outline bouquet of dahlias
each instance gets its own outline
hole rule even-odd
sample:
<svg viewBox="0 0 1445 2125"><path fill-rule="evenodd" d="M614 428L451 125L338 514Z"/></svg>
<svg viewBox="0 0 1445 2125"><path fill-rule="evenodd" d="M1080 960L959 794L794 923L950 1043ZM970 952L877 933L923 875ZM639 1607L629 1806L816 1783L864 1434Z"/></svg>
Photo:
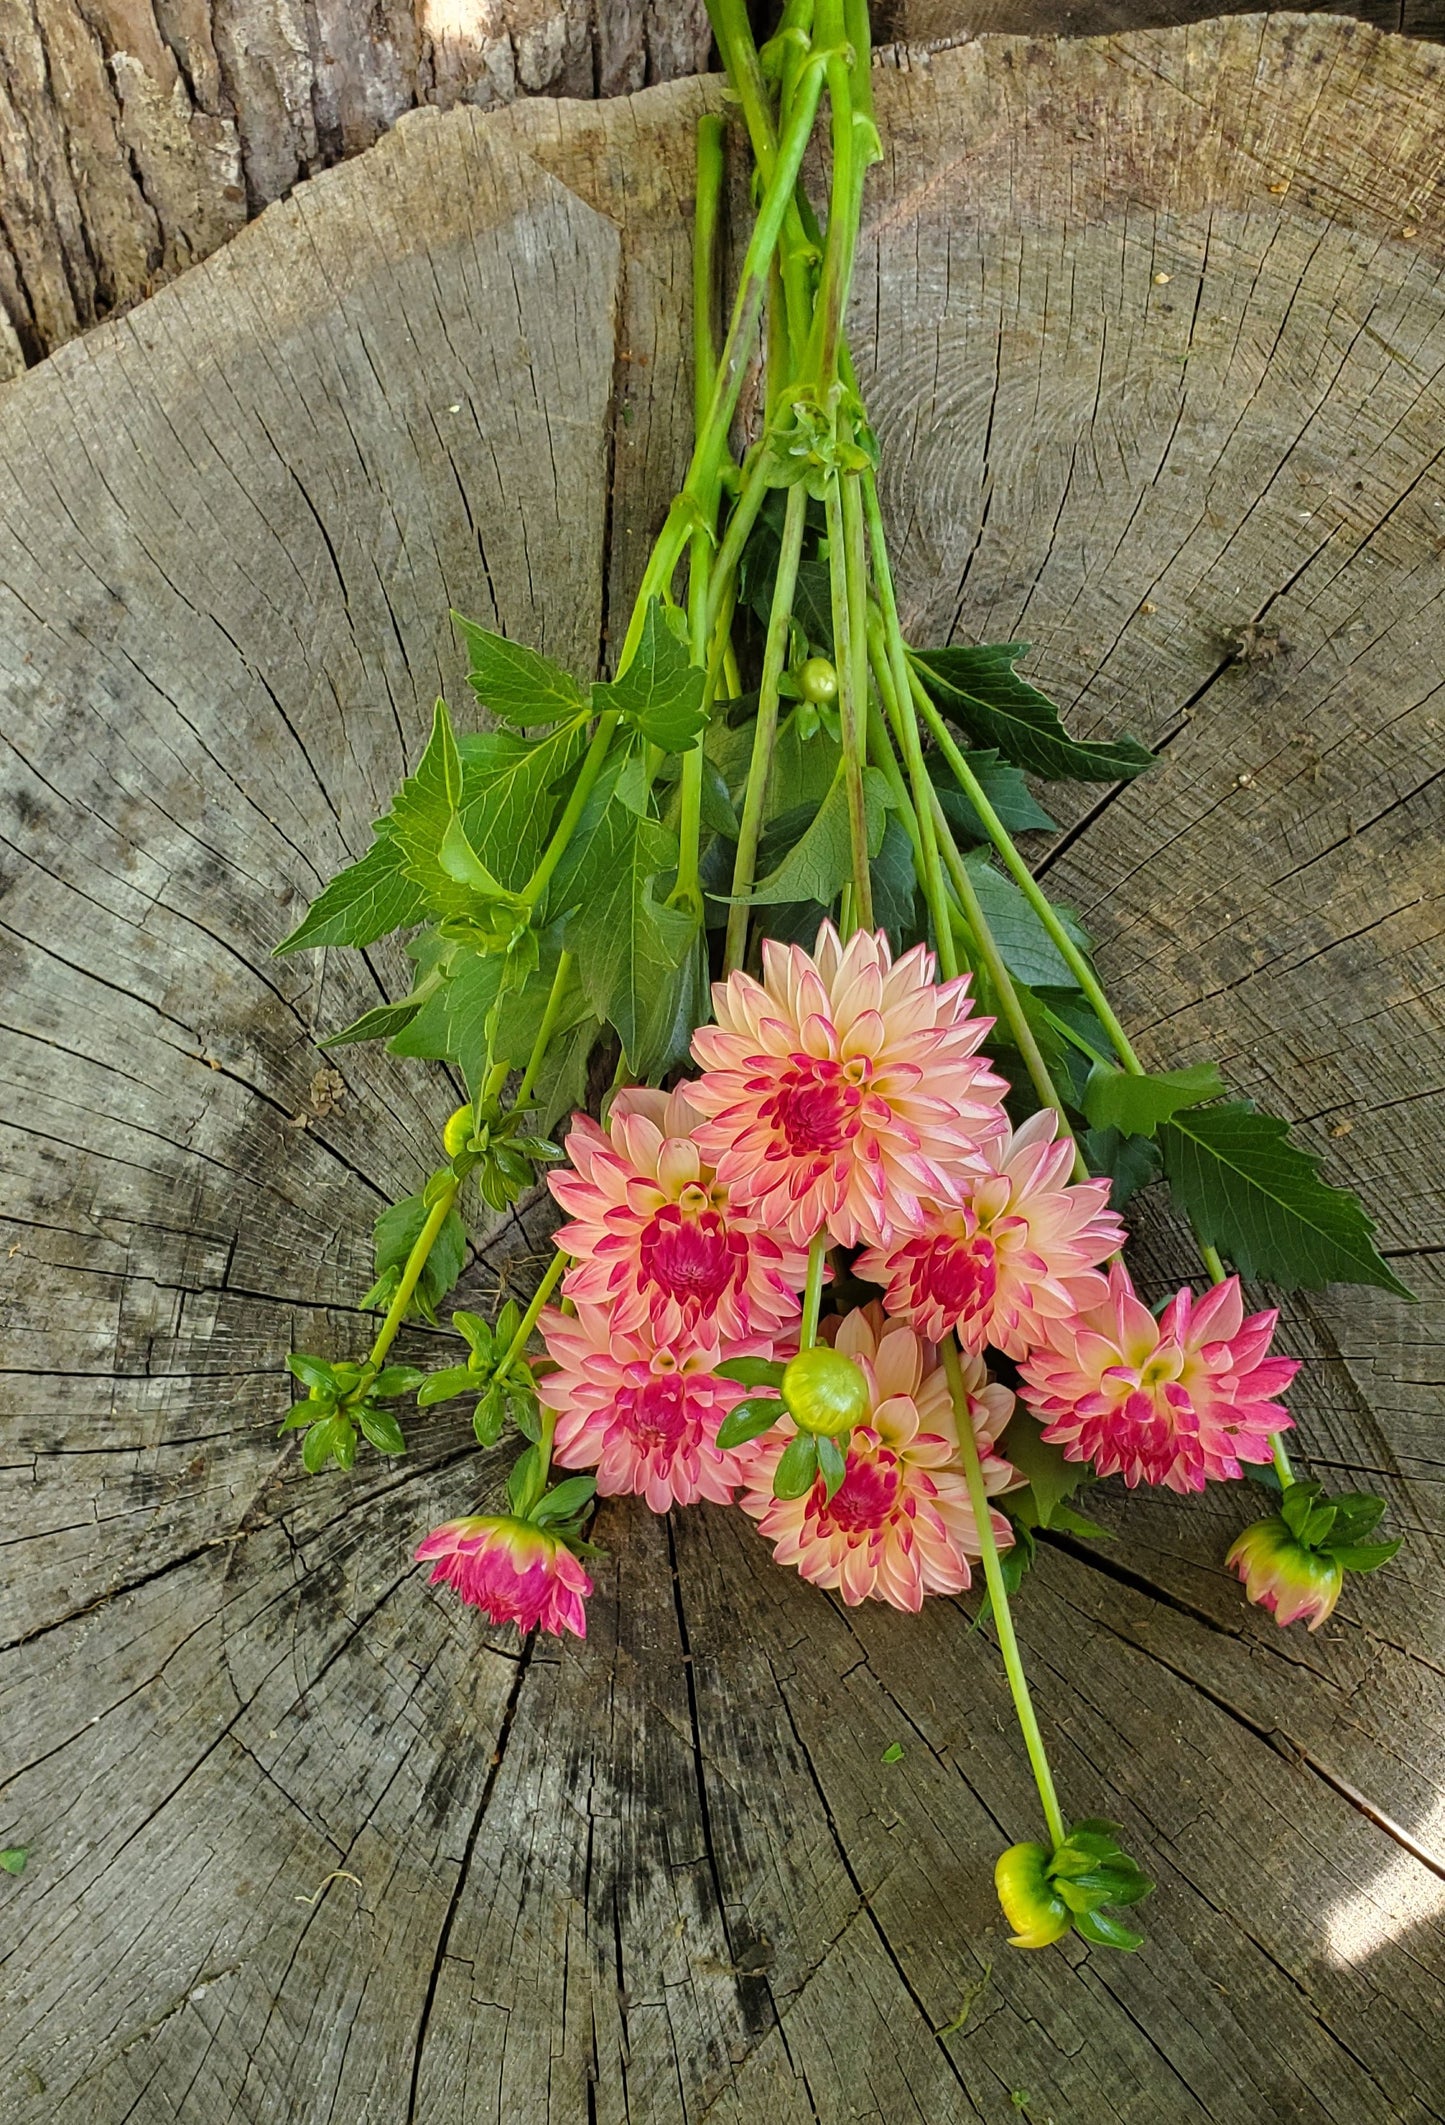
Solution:
<svg viewBox="0 0 1445 2125"><path fill-rule="evenodd" d="M1228 1552L1250 1599L1315 1629L1334 1608L1346 1571L1374 1569L1397 1545L1373 1538L1381 1502L1297 1480L1284 1441L1293 1359L1271 1353L1275 1312L1246 1313L1237 1271L1286 1288L1348 1278L1399 1290L1357 1202L1325 1183L1279 1122L1228 1096L1214 1064L1146 1072L1099 983L1084 930L1039 887L1013 836L1054 826L1027 778L1117 783L1152 763L1136 742L1080 743L1017 668L1022 644L910 647L900 624L868 425L843 332L866 170L877 156L864 0L787 0L778 34L759 51L741 0L714 0L714 27L750 158L754 212L724 333L715 335L728 126L712 114L699 123L695 236L695 445L685 481L662 525L610 678L578 677L487 628L457 619L486 728L460 734L440 701L430 741L360 860L332 882L282 949L367 943L404 929L417 976L410 994L332 1035L450 1064L467 1086L431 1180L376 1223L375 1342L353 1363L296 1353L289 1364L308 1392L289 1414L308 1470L405 1450L395 1404L468 1398L481 1446L519 1435L504 1512L460 1518L426 1535L417 1555L495 1623L585 1634L594 1498L637 1495L656 1513L700 1502L741 1505L782 1564L851 1605L876 1598L910 1611L981 1578L1042 1804L1046 1835L1003 1854L996 1882L1018 1946L1041 1946L1073 1930L1100 1947L1135 1948L1141 1938L1116 1914L1150 1886L1106 1823L1063 1816L1009 1614L1041 1530L1098 1533L1075 1502L1083 1485L1112 1476L1189 1492L1254 1471L1278 1505ZM470 1220L505 1211L544 1179L564 1214L553 1259L527 1309L454 1313L458 1360L430 1374L387 1358L407 1317L431 1321L461 1272ZM1123 1206L1148 1184L1164 1183L1193 1231L1209 1285L1150 1310L1125 1268ZM815 133L827 136L827 197L818 213L802 171ZM759 375L752 429L737 433L742 386Z"/></svg>

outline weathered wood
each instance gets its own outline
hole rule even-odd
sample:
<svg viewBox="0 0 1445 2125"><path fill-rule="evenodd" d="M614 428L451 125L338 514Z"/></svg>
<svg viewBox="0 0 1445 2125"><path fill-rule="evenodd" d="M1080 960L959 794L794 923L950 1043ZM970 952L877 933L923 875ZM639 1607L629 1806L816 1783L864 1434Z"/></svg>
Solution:
<svg viewBox="0 0 1445 2125"><path fill-rule="evenodd" d="M403 113L419 105L495 107L521 96L612 96L702 70L711 44L703 0L387 0L361 7L352 0L179 0L0 0L0 383L98 320L126 308L213 250L301 180L369 147Z"/></svg>
<svg viewBox="0 0 1445 2125"><path fill-rule="evenodd" d="M1290 1303L1304 1457L1384 1488L1407 1549L1315 1638L1282 1633L1244 1605L1217 1561L1248 1500L1105 1499L1116 1548L1050 1547L1021 1600L1021 1630L1070 1805L1116 1816L1160 1880L1143 1956L1011 1955L991 1900L991 1857L1035 1815L993 1650L956 1603L850 1613L777 1569L738 1515L608 1506L588 1644L524 1648L427 1591L409 1548L434 1519L495 1491L500 1472L453 1416L418 1422L405 1464L312 1480L277 1438L288 1346L352 1347L371 1216L424 1172L453 1093L436 1072L348 1048L339 1106L316 1084L317 1038L403 979L388 952L271 963L269 949L381 805L459 667L448 604L595 668L686 450L686 238L691 120L717 84L685 83L615 103L414 115L364 158L313 181L169 290L42 364L0 402L0 697L4 703L5 1242L0 1841L31 1846L26 1874L0 1880L0 2114L17 2125L492 2121L1040 2121L1425 2125L1445 2113L1441 1623L1440 678L1444 664L1445 58L1337 19L1245 19L1070 45L989 41L878 76L887 158L872 193L852 329L880 430L908 618L919 634L1023 635L1080 730L1135 728L1162 756L1145 783L1084 800L1040 859L1101 940L1101 958L1151 1059L1215 1054L1365 1193L1422 1305L1340 1290ZM472 1287L527 1278L544 1237L516 1224L478 1254ZM1161 1285L1188 1261L1145 1202L1143 1257Z"/></svg>

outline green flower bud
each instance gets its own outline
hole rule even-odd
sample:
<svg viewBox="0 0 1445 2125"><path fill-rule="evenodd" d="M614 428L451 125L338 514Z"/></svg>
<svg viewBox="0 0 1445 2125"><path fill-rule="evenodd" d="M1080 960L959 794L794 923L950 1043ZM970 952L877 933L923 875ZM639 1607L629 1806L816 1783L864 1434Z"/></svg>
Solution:
<svg viewBox="0 0 1445 2125"><path fill-rule="evenodd" d="M995 1885L1001 1907L1013 1931L1010 1945L1031 1949L1042 1948L1062 1938L1072 1927L1073 1917L1067 1904L1056 1890L1049 1876L1050 1852L1041 1844L1024 1842L1013 1845L1000 1856L995 1866Z"/></svg>
<svg viewBox="0 0 1445 2125"><path fill-rule="evenodd" d="M788 1411L801 1431L837 1436L846 1434L868 1417L870 1404L867 1379L855 1361L822 1343L802 1351L786 1365L780 1389Z"/></svg>
<svg viewBox="0 0 1445 2125"><path fill-rule="evenodd" d="M456 1109L445 1126L443 1137L444 1148L449 1157L455 1157L466 1148L473 1134L473 1110L469 1104Z"/></svg>
<svg viewBox="0 0 1445 2125"><path fill-rule="evenodd" d="M836 700L839 688L836 670L829 660L819 655L807 660L795 675L803 700L816 705L827 705Z"/></svg>

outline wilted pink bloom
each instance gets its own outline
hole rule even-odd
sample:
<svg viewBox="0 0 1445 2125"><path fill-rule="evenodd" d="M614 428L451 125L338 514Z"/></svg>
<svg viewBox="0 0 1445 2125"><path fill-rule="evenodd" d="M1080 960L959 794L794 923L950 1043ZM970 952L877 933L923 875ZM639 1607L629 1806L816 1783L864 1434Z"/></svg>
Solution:
<svg viewBox="0 0 1445 2125"><path fill-rule="evenodd" d="M962 1204L926 1209L920 1230L862 1254L855 1266L858 1276L884 1286L886 1308L935 1342L953 1328L965 1348L977 1352L990 1345L1017 1359L1042 1339L1046 1320L1068 1318L1104 1301L1109 1287L1095 1266L1123 1246L1125 1227L1108 1208L1109 1181L1070 1182L1074 1151L1071 1139L1055 1140L1058 1116L1047 1108L1032 1116L1014 1134L987 1147L987 1171L967 1180Z"/></svg>
<svg viewBox="0 0 1445 2125"><path fill-rule="evenodd" d="M585 1600L593 1591L593 1583L579 1561L561 1541L532 1524L507 1516L472 1516L452 1521L433 1530L416 1549L417 1560L436 1563L431 1580L451 1585L465 1601L480 1608L493 1623L514 1622L524 1633L537 1627L558 1635L565 1629L584 1639L586 1634Z"/></svg>
<svg viewBox="0 0 1445 2125"><path fill-rule="evenodd" d="M585 1115L575 1116L566 1146L571 1168L548 1176L552 1192L571 1220L556 1233L557 1245L574 1258L562 1288L575 1302L607 1306L613 1326L628 1328L650 1321L659 1339L670 1342L702 1325L715 1339L740 1344L758 1337L765 1343L797 1317L807 1257L786 1235L776 1236L730 1208L728 1192L703 1159L692 1133L700 1120L682 1085L669 1095L651 1087L626 1088L613 1102L606 1133Z"/></svg>
<svg viewBox="0 0 1445 2125"><path fill-rule="evenodd" d="M1339 1560L1298 1540L1278 1514L1247 1527L1230 1547L1225 1560L1244 1584L1248 1599L1272 1612L1281 1627L1303 1619L1314 1632L1333 1611L1343 1586L1344 1570Z"/></svg>
<svg viewBox="0 0 1445 2125"><path fill-rule="evenodd" d="M844 948L830 922L822 924L814 955L765 940L762 984L741 971L712 989L716 1024L697 1029L692 1050L704 1073L689 1089L688 1098L708 1118L696 1132L704 1156L712 1160L734 1206L802 1247L823 1227L841 1244L884 1243L919 1224L923 1200L958 1202L964 1177L978 1168L980 1147L1005 1131L1000 1101L1006 1086L975 1053L993 1021L970 1016L966 978L935 985L933 958L918 946L893 965L887 937L859 931Z"/></svg>
<svg viewBox="0 0 1445 2125"><path fill-rule="evenodd" d="M729 1504L744 1475L737 1451L720 1451L713 1442L721 1421L751 1390L714 1374L723 1356L716 1338L700 1336L671 1343L656 1336L648 1321L631 1330L617 1328L606 1309L581 1303L574 1318L550 1309L542 1315L543 1338L558 1369L537 1378L537 1392L543 1404L557 1413L552 1457L569 1468L596 1467L599 1495L639 1494L657 1512L703 1499Z"/></svg>
<svg viewBox="0 0 1445 2125"><path fill-rule="evenodd" d="M806 1495L791 1501L772 1496L773 1473L796 1429L789 1418L742 1452L748 1456L747 1487L740 1503L774 1545L774 1558L820 1586L839 1589L849 1606L871 1596L916 1612L925 1594L958 1592L970 1584L969 1559L979 1554L978 1532L958 1454L958 1437L947 1379L932 1350L904 1324L886 1321L877 1303L824 1326L830 1340L862 1367L870 1389L870 1415L850 1436L844 1481L830 1502L821 1476ZM1013 1411L1014 1397L1005 1387L987 1382L981 1360L964 1358L964 1373L987 1489L995 1494L1018 1479L992 1446ZM996 1512L992 1524L1001 1547L1013 1540L1008 1522Z"/></svg>
<svg viewBox="0 0 1445 2125"><path fill-rule="evenodd" d="M1202 1489L1207 1480L1240 1477L1242 1462L1267 1462L1272 1457L1267 1435L1291 1424L1287 1412L1273 1398L1284 1391L1298 1368L1297 1360L1267 1355L1278 1316L1273 1310L1244 1318L1238 1278L1231 1278L1198 1299L1186 1288L1170 1301L1157 1321L1136 1295L1123 1265L1113 1265L1106 1302L1075 1320L1046 1323L1047 1341L1022 1365L1023 1397L1045 1423L1044 1438L1063 1447L1066 1459L1091 1462L1100 1477L1121 1473L1129 1487L1146 1480L1182 1492Z"/></svg>

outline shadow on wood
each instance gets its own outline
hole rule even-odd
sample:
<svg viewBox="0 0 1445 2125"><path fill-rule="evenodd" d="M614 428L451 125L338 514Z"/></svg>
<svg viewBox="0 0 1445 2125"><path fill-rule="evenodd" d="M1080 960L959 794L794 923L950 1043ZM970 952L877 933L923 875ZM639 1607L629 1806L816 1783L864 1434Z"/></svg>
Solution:
<svg viewBox="0 0 1445 2125"><path fill-rule="evenodd" d="M1295 1401L1307 1464L1384 1488L1407 1547L1313 1639L1245 1608L1218 1560L1250 1497L1112 1499L1117 1546L1048 1548L1021 1601L1021 1630L1070 1808L1117 1818L1160 1882L1140 1957L1007 1951L989 1883L994 1853L1035 1818L993 1651L958 1603L851 1612L776 1569L740 1516L610 1505L588 1643L525 1647L428 1590L410 1549L433 1521L495 1494L500 1470L448 1413L418 1423L406 1462L311 1480L281 1440L287 1348L352 1349L371 1219L427 1170L453 1093L437 1072L347 1048L335 1104L315 1042L405 980L396 953L268 956L416 756L439 688L465 698L449 605L595 670L687 448L686 251L692 118L717 85L686 82L623 102L415 116L366 157L310 184L169 291L44 363L0 402L0 682L5 708L6 1327L0 1840L31 1848L26 1873L5 1879L0 2109L13 2125L644 2120L1114 2125L1425 2125L1445 2107L1441 1623L1440 674L1444 667L1445 57L1320 17L1244 19L1066 46L992 40L879 76L887 160L873 189L854 319L914 637L1021 637L1080 732L1131 728L1161 755L1147 782L1095 796L1041 859L1083 916L1151 1061L1217 1057L1363 1191L1421 1305L1339 1290L1290 1302L1286 1338L1310 1360ZM525 1281L546 1241L520 1221L480 1250L474 1291ZM1175 1234L1145 1211L1145 1257L1159 1284L1188 1270Z"/></svg>

